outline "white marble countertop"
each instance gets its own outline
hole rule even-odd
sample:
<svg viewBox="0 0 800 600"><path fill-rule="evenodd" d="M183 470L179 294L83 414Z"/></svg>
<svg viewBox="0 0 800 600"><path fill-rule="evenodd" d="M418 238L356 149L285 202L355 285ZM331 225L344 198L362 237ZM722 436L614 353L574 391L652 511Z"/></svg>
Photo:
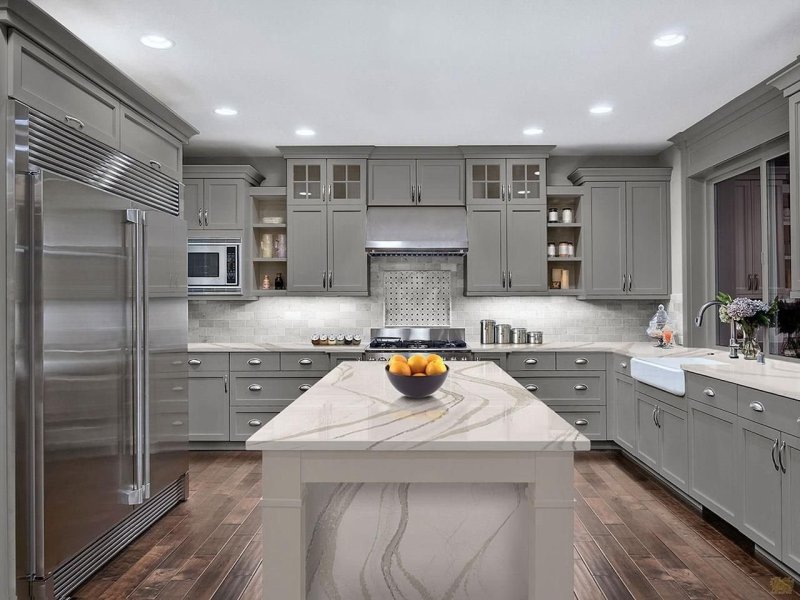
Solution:
<svg viewBox="0 0 800 600"><path fill-rule="evenodd" d="M324 345L314 346L310 342L288 343L277 344L265 343L256 344L252 343L188 343L188 353L227 352L327 352L362 353L365 345Z"/></svg>
<svg viewBox="0 0 800 600"><path fill-rule="evenodd" d="M386 363L348 362L336 367L308 391L246 441L248 450L313 451L559 451L590 450L590 441L492 362L476 362L449 362L450 371L444 386L430 398L418 400L405 398L392 387L384 371Z"/></svg>
<svg viewBox="0 0 800 600"><path fill-rule="evenodd" d="M703 355L709 352L719 352L721 351L702 348L688 348L681 346L674 346L668 349L656 347L654 342L551 342L540 344L471 344L470 349L475 353L489 353L496 352L500 353L521 352L612 352L624 355L643 357L668 356L692 356Z"/></svg>

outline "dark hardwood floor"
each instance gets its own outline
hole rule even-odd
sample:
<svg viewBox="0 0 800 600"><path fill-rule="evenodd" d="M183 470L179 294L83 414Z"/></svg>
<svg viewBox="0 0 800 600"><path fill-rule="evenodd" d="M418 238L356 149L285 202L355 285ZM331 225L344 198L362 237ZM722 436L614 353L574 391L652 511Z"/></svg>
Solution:
<svg viewBox="0 0 800 600"><path fill-rule="evenodd" d="M724 524L707 521L631 462L615 452L593 452L576 455L575 480L577 495L575 526L575 596L577 600L670 599L800 599L800 585L787 594L780 589L782 574L755 558L747 541ZM260 454L242 452L196 452L191 455L190 481L191 495L76 592L74 599L250 600L261 599Z"/></svg>

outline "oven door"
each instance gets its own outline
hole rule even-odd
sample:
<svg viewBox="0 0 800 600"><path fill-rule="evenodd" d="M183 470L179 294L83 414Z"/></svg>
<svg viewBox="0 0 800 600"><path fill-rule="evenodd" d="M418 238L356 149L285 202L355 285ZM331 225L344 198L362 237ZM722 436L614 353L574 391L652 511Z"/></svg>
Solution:
<svg viewBox="0 0 800 600"><path fill-rule="evenodd" d="M215 241L201 240L190 240L188 246L188 285L190 294L242 294L240 275L241 258L240 253L241 244L239 240L234 241L222 240Z"/></svg>

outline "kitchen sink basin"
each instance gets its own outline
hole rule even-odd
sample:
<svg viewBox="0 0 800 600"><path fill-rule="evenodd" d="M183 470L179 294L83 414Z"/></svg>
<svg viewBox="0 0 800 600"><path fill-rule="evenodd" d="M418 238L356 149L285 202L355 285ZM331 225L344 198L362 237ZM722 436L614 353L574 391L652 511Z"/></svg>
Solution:
<svg viewBox="0 0 800 600"><path fill-rule="evenodd" d="M680 365L695 364L705 365L724 364L718 361L703 357L655 357L653 358L632 358L631 363L631 376L636 380L678 396L685 396L685 373Z"/></svg>

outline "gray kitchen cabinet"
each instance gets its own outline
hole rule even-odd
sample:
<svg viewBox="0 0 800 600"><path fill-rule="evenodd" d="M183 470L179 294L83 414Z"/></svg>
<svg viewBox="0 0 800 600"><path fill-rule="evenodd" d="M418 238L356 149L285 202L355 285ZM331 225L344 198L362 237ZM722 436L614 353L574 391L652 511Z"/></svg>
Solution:
<svg viewBox="0 0 800 600"><path fill-rule="evenodd" d="M645 395L636 394L636 437L635 456L652 469L658 472L659 462L659 429L656 420L657 410L657 404L655 400Z"/></svg>
<svg viewBox="0 0 800 600"><path fill-rule="evenodd" d="M227 179L204 179L204 229L243 230L245 223L245 211L246 185L243 180Z"/></svg>
<svg viewBox="0 0 800 600"><path fill-rule="evenodd" d="M255 169L247 165L184 165L184 218L187 222L187 228L191 230L218 230L222 232L240 232L234 237L243 237L246 222L247 192L248 187L256 185L263 179ZM243 257L243 265L247 262Z"/></svg>
<svg viewBox="0 0 800 600"><path fill-rule="evenodd" d="M364 359L364 352L338 352L331 355L331 363L333 367L339 366L342 362L363 361Z"/></svg>
<svg viewBox="0 0 800 600"><path fill-rule="evenodd" d="M305 205L322 204L325 200L325 193L327 180L326 159L287 159L287 203L292 204L301 204Z"/></svg>
<svg viewBox="0 0 800 600"><path fill-rule="evenodd" d="M615 374L614 379L613 401L611 403L611 416L613 440L630 453L636 454L637 411L636 398L633 379L623 374Z"/></svg>
<svg viewBox="0 0 800 600"><path fill-rule="evenodd" d="M310 205L328 203L347 205L364 205L366 201L366 160L355 158L300 158L302 159L287 159L287 204L292 205Z"/></svg>
<svg viewBox="0 0 800 600"><path fill-rule="evenodd" d="M334 159L328 158L326 162L327 196L328 201L335 205L354 205L365 206L367 193L366 178L366 159Z"/></svg>
<svg viewBox="0 0 800 600"><path fill-rule="evenodd" d="M529 159L479 158L466 160L467 182L467 204L544 204L546 199L546 159Z"/></svg>
<svg viewBox="0 0 800 600"><path fill-rule="evenodd" d="M670 290L669 281L669 231L668 212L669 208L668 186L667 182L626 182L627 268L628 279L627 294L668 295Z"/></svg>
<svg viewBox="0 0 800 600"><path fill-rule="evenodd" d="M590 266L590 287L587 292L608 295L624 295L627 285L627 259L625 214L626 206L625 182L602 182L590 185L588 197L589 201L588 206L592 233L586 258Z"/></svg>
<svg viewBox="0 0 800 600"><path fill-rule="evenodd" d="M464 161L455 159L375 159L368 161L369 177L369 194L368 205L373 206L464 206Z"/></svg>
<svg viewBox="0 0 800 600"><path fill-rule="evenodd" d="M239 441L244 442L257 431L280 413L280 409L266 409L260 406L248 407L237 406L230 409L230 442Z"/></svg>
<svg viewBox="0 0 800 600"><path fill-rule="evenodd" d="M552 406L553 410L582 434L589 439L598 441L607 439L606 430L606 409L602 406L578 406Z"/></svg>
<svg viewBox="0 0 800 600"><path fill-rule="evenodd" d="M780 450L781 436L779 431L740 417L738 421L738 473L741 478L741 512L737 526L742 532L771 554L780 556L782 545L781 533L782 517L781 473L776 453Z"/></svg>
<svg viewBox="0 0 800 600"><path fill-rule="evenodd" d="M187 223L187 229L192 230L200 230L204 229L203 220L204 192L203 179L184 179L184 218Z"/></svg>
<svg viewBox="0 0 800 600"><path fill-rule="evenodd" d="M330 205L327 211L327 239L328 291L333 293L364 292L368 290L368 259L365 249L366 207L348 205L342 206Z"/></svg>
<svg viewBox="0 0 800 600"><path fill-rule="evenodd" d="M546 232L546 217L543 207L490 205L471 205L468 209L468 234L471 247L466 259L465 295L521 295L547 291Z"/></svg>
<svg viewBox="0 0 800 600"><path fill-rule="evenodd" d="M211 441L215 442L228 441L230 436L229 423L229 377L228 373L212 372L192 373L188 380L189 437L189 441Z"/></svg>
<svg viewBox="0 0 800 600"><path fill-rule="evenodd" d="M294 292L323 292L327 290L327 207L321 204L304 206L290 206L287 217L287 290Z"/></svg>
<svg viewBox="0 0 800 600"><path fill-rule="evenodd" d="M129 107L122 105L121 110L121 151L155 170L176 180L181 180L182 148L182 143L177 139Z"/></svg>
<svg viewBox="0 0 800 600"><path fill-rule="evenodd" d="M739 465L737 455L737 416L689 398L688 405L689 493L691 497L732 524L736 525L740 515L740 488Z"/></svg>
<svg viewBox="0 0 800 600"><path fill-rule="evenodd" d="M784 563L796 572L800 573L800 438L783 433L781 445L781 461L785 471L782 482L782 559Z"/></svg>
<svg viewBox="0 0 800 600"><path fill-rule="evenodd" d="M688 463L687 440L688 433L687 412L665 404L659 404L656 418L659 429L659 474L683 491L688 490Z"/></svg>
<svg viewBox="0 0 800 600"><path fill-rule="evenodd" d="M314 205L295 205L289 207L287 223L288 250L287 257L287 290L294 292L343 294L356 294L363 295L368 293L368 260L365 249L366 210L364 206L348 205L318 204Z"/></svg>

